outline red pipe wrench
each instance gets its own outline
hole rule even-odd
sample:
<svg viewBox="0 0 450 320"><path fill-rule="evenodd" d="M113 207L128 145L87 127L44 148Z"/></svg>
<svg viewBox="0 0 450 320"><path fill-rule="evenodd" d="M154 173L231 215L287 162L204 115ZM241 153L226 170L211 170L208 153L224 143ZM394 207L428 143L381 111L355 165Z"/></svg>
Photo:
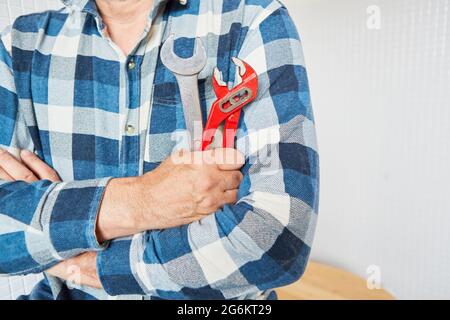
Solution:
<svg viewBox="0 0 450 320"><path fill-rule="evenodd" d="M225 122L223 138L223 148L234 148L234 142L236 135L242 110L245 106L254 101L258 94L258 79L257 74L253 68L245 62L237 58L232 58L233 62L236 66L237 86L229 90L227 84L223 81L222 74L216 67L214 71L213 82L214 90L218 99L212 106L204 132L202 142L202 150L205 151L210 147L214 140L215 135L220 125Z"/></svg>

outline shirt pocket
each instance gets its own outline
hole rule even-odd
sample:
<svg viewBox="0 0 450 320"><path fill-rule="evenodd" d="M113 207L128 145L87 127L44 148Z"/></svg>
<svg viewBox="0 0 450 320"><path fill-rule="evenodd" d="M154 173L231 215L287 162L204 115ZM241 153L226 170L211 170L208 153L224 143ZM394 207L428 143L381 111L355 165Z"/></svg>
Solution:
<svg viewBox="0 0 450 320"><path fill-rule="evenodd" d="M153 85L153 95L148 137L148 144L145 153L145 162L150 163L157 163L163 161L181 146L186 132L186 126L183 107L177 83L175 82L166 82ZM215 95L211 83L211 79L199 79L199 89L200 101L204 124L206 121L210 107L215 99Z"/></svg>
<svg viewBox="0 0 450 320"><path fill-rule="evenodd" d="M160 105L170 106L181 105L181 98L179 88L177 82L163 82L165 83L153 84L153 103L156 103ZM211 77L203 79L199 79L198 83L199 91L200 98L201 102L215 98L215 96L212 85L212 79Z"/></svg>

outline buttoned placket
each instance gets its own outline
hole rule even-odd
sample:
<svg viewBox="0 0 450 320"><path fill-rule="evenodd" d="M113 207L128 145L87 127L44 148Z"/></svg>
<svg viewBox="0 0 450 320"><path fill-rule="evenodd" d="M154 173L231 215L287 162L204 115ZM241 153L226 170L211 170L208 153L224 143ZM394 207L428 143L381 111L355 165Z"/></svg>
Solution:
<svg viewBox="0 0 450 320"><path fill-rule="evenodd" d="M157 57L147 57L147 44L151 42L161 41L163 27L159 26L159 32L153 32L153 22L162 23L162 19L155 14L162 8L160 7L154 9L149 18L147 25L139 42L135 49L126 57L122 51L111 39L104 24L99 16L96 17L98 27L102 36L110 45L117 55L120 62L120 76L119 113L121 132L120 131L121 140L119 144L119 172L122 177L138 176L143 173L143 156L146 151L145 149L148 130L148 120L144 125L147 127L142 127L140 123L142 119L149 119L151 111L152 88L153 78L149 80L150 84L147 92L141 92L142 85L140 77L142 64L145 59L155 59L154 63L147 64L156 68L156 61ZM141 95L142 93L145 101L141 101ZM146 105L146 108L142 108L142 104Z"/></svg>

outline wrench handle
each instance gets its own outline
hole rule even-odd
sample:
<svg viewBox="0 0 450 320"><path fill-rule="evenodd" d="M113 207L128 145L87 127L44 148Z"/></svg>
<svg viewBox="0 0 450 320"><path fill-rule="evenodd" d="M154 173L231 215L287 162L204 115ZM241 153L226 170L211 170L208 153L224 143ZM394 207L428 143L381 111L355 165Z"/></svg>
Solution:
<svg viewBox="0 0 450 320"><path fill-rule="evenodd" d="M235 148L235 140L239 123L239 122L241 115L241 110L239 110L230 115L230 117L225 121L223 140L223 148Z"/></svg>
<svg viewBox="0 0 450 320"><path fill-rule="evenodd" d="M186 127L189 135L190 151L200 151L202 147L203 121L201 107L198 84L198 75L186 76L176 75L181 97Z"/></svg>

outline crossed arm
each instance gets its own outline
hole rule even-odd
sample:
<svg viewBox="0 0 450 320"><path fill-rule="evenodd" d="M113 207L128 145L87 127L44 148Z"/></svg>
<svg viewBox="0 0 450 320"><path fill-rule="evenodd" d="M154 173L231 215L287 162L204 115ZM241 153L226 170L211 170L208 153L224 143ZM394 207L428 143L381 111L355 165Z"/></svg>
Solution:
<svg viewBox="0 0 450 320"><path fill-rule="evenodd" d="M27 150L20 151L20 160L4 150L0 149L0 180L7 181L24 181L28 183L32 183L41 180L46 180L54 182L60 182L60 178L56 172L33 153ZM90 252L60 263L47 271L50 274L62 278L66 280L71 279L78 280L80 285L85 285L96 288L101 288L101 284L96 271L95 264L96 253ZM71 270L81 270L78 275L71 274Z"/></svg>
<svg viewBox="0 0 450 320"><path fill-rule="evenodd" d="M13 173L4 169L9 178L0 180L0 274L17 274L36 273L47 270L63 278L66 263L79 264L86 275L80 282L97 287L101 284L109 295L134 294L152 295L165 299L235 298L292 283L302 275L308 259L317 217L318 197L318 159L315 142L315 131L300 40L286 9L273 1L273 7L264 11L249 28L237 57L252 63L260 78L260 94L253 106L244 112L243 125L238 134L237 148L245 155L245 164L234 163L232 168L221 168L216 164L196 167L174 165L169 158L160 168L142 177L119 180L101 179L90 181L56 182L56 178L42 176L25 158L23 162L34 174L36 182L11 181ZM27 129L36 127L32 115L25 117L21 114L14 85L11 58L4 48L0 52L0 145L16 154L19 149L35 150L42 156L42 150L34 144ZM191 189L201 189L200 196L178 189L183 179L190 180ZM164 189L172 190L177 197L165 196ZM230 175L228 179L223 176L224 171ZM243 175L235 174L239 168ZM102 241L116 239L107 244Z"/></svg>
<svg viewBox="0 0 450 320"><path fill-rule="evenodd" d="M226 204L235 204L239 185L242 180L242 174L238 171L244 163L243 155L234 150L219 149L207 152L194 154L188 153L175 154L153 172L141 178L115 179L111 181L107 187L99 211L95 231L96 237L99 243L147 231L176 227L197 221L209 214L214 213ZM27 150L22 150L17 158L0 148L0 181L23 181L30 183L46 180L56 183L61 182L58 174L35 154ZM96 252L87 252L61 262L47 271L51 275L82 285L98 288L102 287L96 266Z"/></svg>

